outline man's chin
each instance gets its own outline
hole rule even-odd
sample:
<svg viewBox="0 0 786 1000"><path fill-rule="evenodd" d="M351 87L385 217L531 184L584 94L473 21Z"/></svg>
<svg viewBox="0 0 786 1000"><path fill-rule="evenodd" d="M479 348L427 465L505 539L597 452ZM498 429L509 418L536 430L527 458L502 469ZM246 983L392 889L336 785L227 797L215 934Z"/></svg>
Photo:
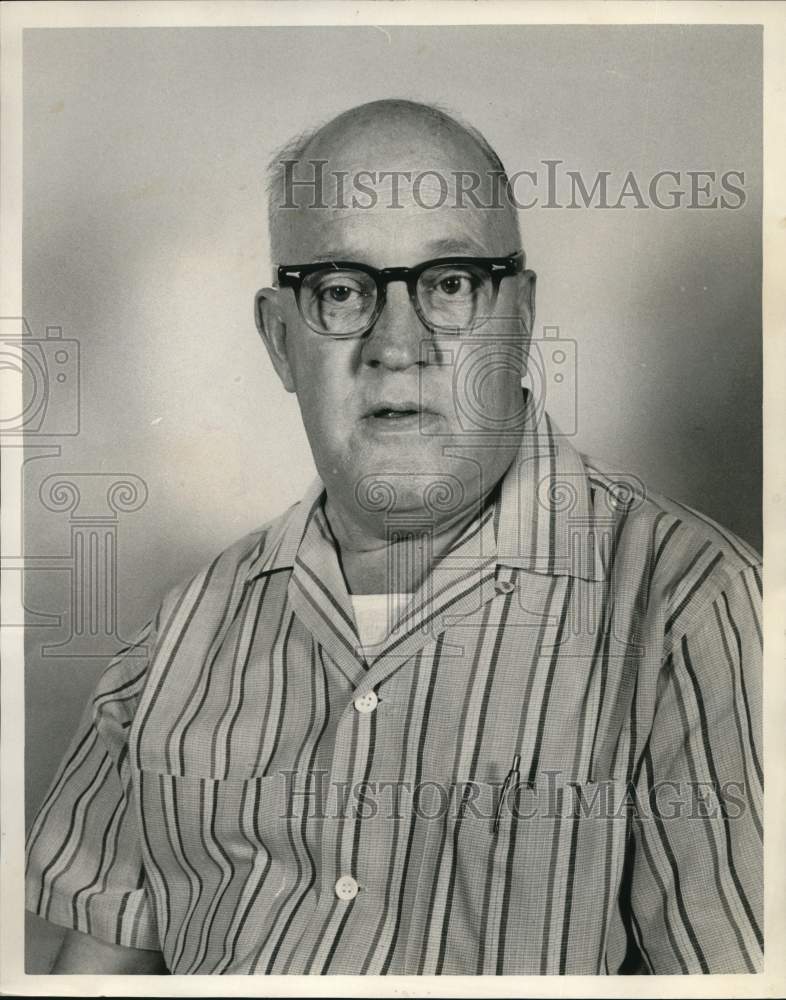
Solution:
<svg viewBox="0 0 786 1000"><path fill-rule="evenodd" d="M383 513L406 517L443 518L462 508L467 502L467 490L456 470L451 468L456 463L447 461L443 458L441 462L428 463L411 461L403 463L391 462L357 471L355 478L355 500L361 509L369 513Z"/></svg>

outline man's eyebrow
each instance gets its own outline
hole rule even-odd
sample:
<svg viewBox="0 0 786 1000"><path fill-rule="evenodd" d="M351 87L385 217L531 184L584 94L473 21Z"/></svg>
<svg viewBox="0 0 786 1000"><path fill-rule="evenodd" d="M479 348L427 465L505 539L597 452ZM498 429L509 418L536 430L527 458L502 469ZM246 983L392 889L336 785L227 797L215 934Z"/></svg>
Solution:
<svg viewBox="0 0 786 1000"><path fill-rule="evenodd" d="M445 256L497 256L490 254L488 248L478 241L469 236L444 238L428 242L419 258L423 260ZM321 250L310 255L310 261L314 263L337 261L363 261L365 256L345 247L335 247Z"/></svg>
<svg viewBox="0 0 786 1000"><path fill-rule="evenodd" d="M355 254L345 248L329 248L323 251L316 252L310 255L311 262L316 263L336 261L359 261L363 258Z"/></svg>
<svg viewBox="0 0 786 1000"><path fill-rule="evenodd" d="M485 256L493 256L483 244L469 236L446 238L430 242L426 247L426 253L431 257L458 255Z"/></svg>

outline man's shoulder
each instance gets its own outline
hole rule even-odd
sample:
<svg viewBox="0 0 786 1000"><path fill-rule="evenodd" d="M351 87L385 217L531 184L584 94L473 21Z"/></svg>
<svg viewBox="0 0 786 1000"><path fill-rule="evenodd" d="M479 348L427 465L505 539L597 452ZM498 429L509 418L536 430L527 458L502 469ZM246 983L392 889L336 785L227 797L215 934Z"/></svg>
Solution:
<svg viewBox="0 0 786 1000"><path fill-rule="evenodd" d="M735 586L739 577L748 574L760 581L761 556L752 546L738 535L701 511L652 488L636 475L618 470L606 462L593 456L581 454L590 487L596 531L605 538L606 548L617 572L623 572L636 566L642 575L646 574L651 592L660 592L675 609L688 595L700 592L706 601L711 601L727 588Z"/></svg>
<svg viewBox="0 0 786 1000"><path fill-rule="evenodd" d="M262 570L279 549L292 518L302 503L298 501L275 517L237 539L201 565L198 569L179 581L167 591L161 606L161 617L166 618L181 604L187 594L197 592L208 598L212 595L218 595L219 601L252 578L257 570Z"/></svg>
<svg viewBox="0 0 786 1000"><path fill-rule="evenodd" d="M249 582L269 567L271 554L275 557L293 515L299 506L298 502L268 522L243 535L168 589L158 604L156 613L109 663L100 677L93 696L94 717L108 745L121 746L140 699L154 672L159 676L168 675L174 667L177 649L188 649L189 656L201 656L225 635Z"/></svg>

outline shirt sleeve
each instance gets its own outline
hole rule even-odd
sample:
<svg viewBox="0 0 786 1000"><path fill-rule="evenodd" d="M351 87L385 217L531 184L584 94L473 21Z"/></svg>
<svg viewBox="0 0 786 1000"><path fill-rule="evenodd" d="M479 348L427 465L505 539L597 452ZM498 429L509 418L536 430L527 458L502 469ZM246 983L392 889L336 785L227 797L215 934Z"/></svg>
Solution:
<svg viewBox="0 0 786 1000"><path fill-rule="evenodd" d="M632 827L633 857L630 904L632 931L645 963L654 974L760 972L763 960L763 887L761 715L761 578L758 567L752 565L735 577L706 609L698 626L676 641L662 668L654 721L637 782L637 810Z"/></svg>
<svg viewBox="0 0 786 1000"><path fill-rule="evenodd" d="M142 628L131 645L110 663L102 675L82 715L81 721L28 834L25 907L43 918L110 943L142 949L159 950L160 946L152 901L147 890L127 753L127 736L147 672L148 659L155 641L155 627L152 621Z"/></svg>

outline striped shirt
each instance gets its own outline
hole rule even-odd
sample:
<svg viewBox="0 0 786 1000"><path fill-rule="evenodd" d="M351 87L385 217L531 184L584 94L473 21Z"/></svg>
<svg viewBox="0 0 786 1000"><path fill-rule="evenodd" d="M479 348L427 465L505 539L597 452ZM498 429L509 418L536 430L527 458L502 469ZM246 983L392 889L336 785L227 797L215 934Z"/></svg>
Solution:
<svg viewBox="0 0 786 1000"><path fill-rule="evenodd" d="M27 906L42 917L113 943L161 951L171 973L370 974L722 973L759 971L763 965L760 558L746 543L698 513L576 453L546 416L523 445L494 498L429 574L379 648L362 648L317 482L300 504L226 550L192 579L168 593L154 618L104 672L28 836Z"/></svg>

